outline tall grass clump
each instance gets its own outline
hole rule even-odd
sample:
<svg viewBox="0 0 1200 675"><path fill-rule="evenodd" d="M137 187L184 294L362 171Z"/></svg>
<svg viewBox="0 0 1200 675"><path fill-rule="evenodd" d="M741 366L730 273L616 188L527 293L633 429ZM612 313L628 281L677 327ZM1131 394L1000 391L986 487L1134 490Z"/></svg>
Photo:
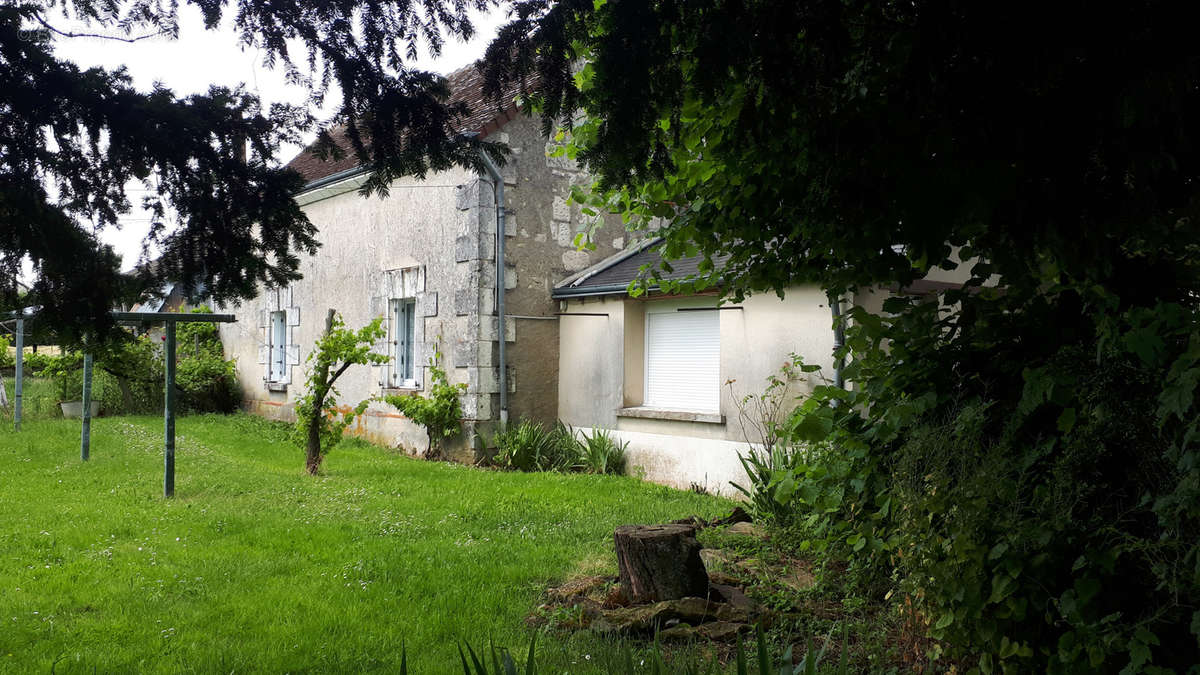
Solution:
<svg viewBox="0 0 1200 675"><path fill-rule="evenodd" d="M593 430L591 436L581 431L578 440L578 448L580 452L580 462L586 472L600 474L625 474L627 460L626 455L628 442L614 438L609 430L598 428Z"/></svg>
<svg viewBox="0 0 1200 675"><path fill-rule="evenodd" d="M515 426L502 428L492 440L497 450L492 463L499 467L523 471L578 471L602 474L623 474L625 469L625 454L627 443L615 440L607 430L597 429L590 436L581 432L578 438L571 429L558 421L551 429L536 421L524 419Z"/></svg>

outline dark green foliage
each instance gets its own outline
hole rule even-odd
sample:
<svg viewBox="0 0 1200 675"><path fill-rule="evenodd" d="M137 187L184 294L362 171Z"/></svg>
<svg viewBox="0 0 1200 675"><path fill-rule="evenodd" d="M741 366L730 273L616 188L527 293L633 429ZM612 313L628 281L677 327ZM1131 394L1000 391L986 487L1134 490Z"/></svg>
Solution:
<svg viewBox="0 0 1200 675"><path fill-rule="evenodd" d="M429 460L441 457L441 442L459 433L462 414L460 396L466 389L466 384L450 385L445 371L441 366L442 354L436 351L434 357L430 359L429 368L431 383L429 397L388 395L384 397L385 401L399 410L413 422L426 428L429 440L425 456Z"/></svg>
<svg viewBox="0 0 1200 675"><path fill-rule="evenodd" d="M826 442L833 452L780 473L752 463L760 485L747 487L791 509L808 545L847 562L872 602L908 600L913 625L926 626L934 651L962 670L1059 672L1185 669L1200 661L1200 458L1195 444L1200 435L1200 140L1195 121L1200 110L1200 57L1190 45L1191 6L1152 0L1115 5L827 1L728 3L722 0L613 2L527 0L489 54L492 79L536 70L544 87L540 100L547 123L564 125L560 153L580 160L601 179L597 190L572 194L591 212L618 211L638 230L662 217L665 258L705 254L699 278L667 290L701 289L717 283L731 296L813 282L844 302L869 289L901 288L937 269L966 271L966 285L922 298L894 297L877 316L853 306L846 322L847 391L818 386L784 430L789 443ZM716 254L730 256L723 270L710 263Z"/></svg>
<svg viewBox="0 0 1200 675"><path fill-rule="evenodd" d="M1087 349L1068 345L1022 374L1023 386L1010 399L978 397L940 402L933 391L914 398L880 382L929 380L936 365L919 359L898 359L864 348L849 373L864 389L853 393L823 387L795 413L790 430L796 440L827 439L842 451L758 480L755 488L778 499L777 509L794 510L807 545L850 560L852 573L871 579L867 593L906 598L905 611L937 641L931 655L978 667L984 672L1047 670L1053 671L1185 669L1200 658L1196 607L1200 600L1200 520L1194 437L1198 422L1193 393L1200 348L1193 316L1165 304L1150 312L1129 312L1111 326L1111 336ZM911 344L912 314L878 322L865 321L850 329L850 342L896 339L892 346Z"/></svg>
<svg viewBox="0 0 1200 675"><path fill-rule="evenodd" d="M133 42L148 35L162 40L176 37L178 4L91 0L8 3L0 9L0 308L39 304L41 310L31 330L54 333L67 346L116 331L109 309L147 289L169 282L223 301L252 297L260 284L282 285L298 278L300 256L316 252L315 230L291 198L304 179L279 166L278 148L297 143L317 123L307 109L275 104L268 109L247 90L215 87L184 98L161 86L140 92L124 70L82 69L54 55L55 43L71 39L66 30ZM490 0L455 2L334 0L317 4L240 0L234 3L197 2L208 29L232 25L242 44L311 89L311 105L320 106L332 90L339 96L333 122L344 125L355 154L373 173L364 190L382 192L392 178L461 166L478 166L481 147L499 155L500 148L459 134L466 105L448 105L445 78L410 66L420 48L437 55L446 37L467 38L474 34L468 11L493 4ZM154 218L146 245L159 249L154 263L140 266L134 278L120 273L120 259L98 237L95 229L113 226L133 205L125 187L133 181L147 190L142 202ZM27 297L20 297L15 283L24 258L32 261L36 276ZM324 131L318 144L322 154L338 154Z"/></svg>
<svg viewBox="0 0 1200 675"><path fill-rule="evenodd" d="M595 2L591 0L517 0L515 20L488 49L487 72L494 86L517 75L537 73L541 109L548 126L563 125L567 150L600 179L601 193L575 195L593 208L623 211L639 229L663 216L668 260L689 252L730 256L723 269L701 268L707 284L720 280L729 291L782 290L792 283L814 281L840 293L850 286L911 281L952 262L950 245L966 245L986 263L976 275L1003 274L1006 284L1035 289L1047 271L1110 285L1125 302L1157 295L1180 300L1196 272L1157 263L1181 260L1200 238L1196 222L1200 144L1191 122L1200 106L1200 58L1188 45L1191 8L1172 2L1144 0L1091 11L1075 4L888 3L820 0ZM1151 244L1135 256L1126 247L1134 241ZM1062 35L1076 36L1070 49L1062 48ZM576 59L589 61L575 74Z"/></svg>

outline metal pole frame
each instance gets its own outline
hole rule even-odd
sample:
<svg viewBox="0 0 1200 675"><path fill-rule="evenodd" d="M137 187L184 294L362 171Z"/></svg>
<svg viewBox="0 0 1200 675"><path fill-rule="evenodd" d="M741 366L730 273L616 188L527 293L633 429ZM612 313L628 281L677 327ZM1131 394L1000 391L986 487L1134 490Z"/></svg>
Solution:
<svg viewBox="0 0 1200 675"><path fill-rule="evenodd" d="M175 388L176 354L176 322L169 319L166 323L165 368L165 391L164 424L165 447L164 458L164 498L171 498L174 494L175 472Z"/></svg>
<svg viewBox="0 0 1200 675"><path fill-rule="evenodd" d="M23 398L23 360L24 338L24 319L18 318L16 322L16 346L15 369L14 414L14 430L17 432L21 431Z"/></svg>
<svg viewBox="0 0 1200 675"><path fill-rule="evenodd" d="M83 383L81 415L82 419L81 442L81 461L88 461L90 450L91 426L91 404L93 365L93 355L88 351L84 354L83 367Z"/></svg>
<svg viewBox="0 0 1200 675"><path fill-rule="evenodd" d="M165 323L166 335L164 413L164 497L173 497L175 472L175 422L176 322L186 322L231 323L237 321L232 314L208 314L181 312L144 313L140 312L113 312L112 316L116 322L124 324ZM17 339L15 409L15 428L20 431L23 384L24 310L1 314L0 318L16 319L17 329ZM91 354L85 354L85 383L84 426L81 436L81 454L83 461L88 459L90 440L90 392Z"/></svg>

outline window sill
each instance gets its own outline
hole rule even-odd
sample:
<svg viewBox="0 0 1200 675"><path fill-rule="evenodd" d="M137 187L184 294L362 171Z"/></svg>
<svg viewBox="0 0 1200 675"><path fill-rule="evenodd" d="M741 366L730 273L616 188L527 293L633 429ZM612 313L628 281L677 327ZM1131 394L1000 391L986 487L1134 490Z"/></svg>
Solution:
<svg viewBox="0 0 1200 675"><path fill-rule="evenodd" d="M383 387L382 392L385 395L415 395L422 391L422 387L415 385L411 386L395 386Z"/></svg>
<svg viewBox="0 0 1200 675"><path fill-rule="evenodd" d="M725 417L719 413L711 412L666 409L643 406L618 409L615 414L620 417L651 419L718 424L725 424Z"/></svg>
<svg viewBox="0 0 1200 675"><path fill-rule="evenodd" d="M288 385L285 383L273 382L266 382L265 385L267 390L271 392L286 392L288 389Z"/></svg>

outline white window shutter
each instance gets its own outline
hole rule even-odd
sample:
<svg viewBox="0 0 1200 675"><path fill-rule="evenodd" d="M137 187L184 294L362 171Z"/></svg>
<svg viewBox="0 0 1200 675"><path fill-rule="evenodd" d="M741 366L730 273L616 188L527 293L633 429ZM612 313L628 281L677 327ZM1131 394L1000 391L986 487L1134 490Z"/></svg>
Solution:
<svg viewBox="0 0 1200 675"><path fill-rule="evenodd" d="M647 313L646 320L646 387L644 404L651 407L710 412L720 412L720 345L719 312L713 311Z"/></svg>

